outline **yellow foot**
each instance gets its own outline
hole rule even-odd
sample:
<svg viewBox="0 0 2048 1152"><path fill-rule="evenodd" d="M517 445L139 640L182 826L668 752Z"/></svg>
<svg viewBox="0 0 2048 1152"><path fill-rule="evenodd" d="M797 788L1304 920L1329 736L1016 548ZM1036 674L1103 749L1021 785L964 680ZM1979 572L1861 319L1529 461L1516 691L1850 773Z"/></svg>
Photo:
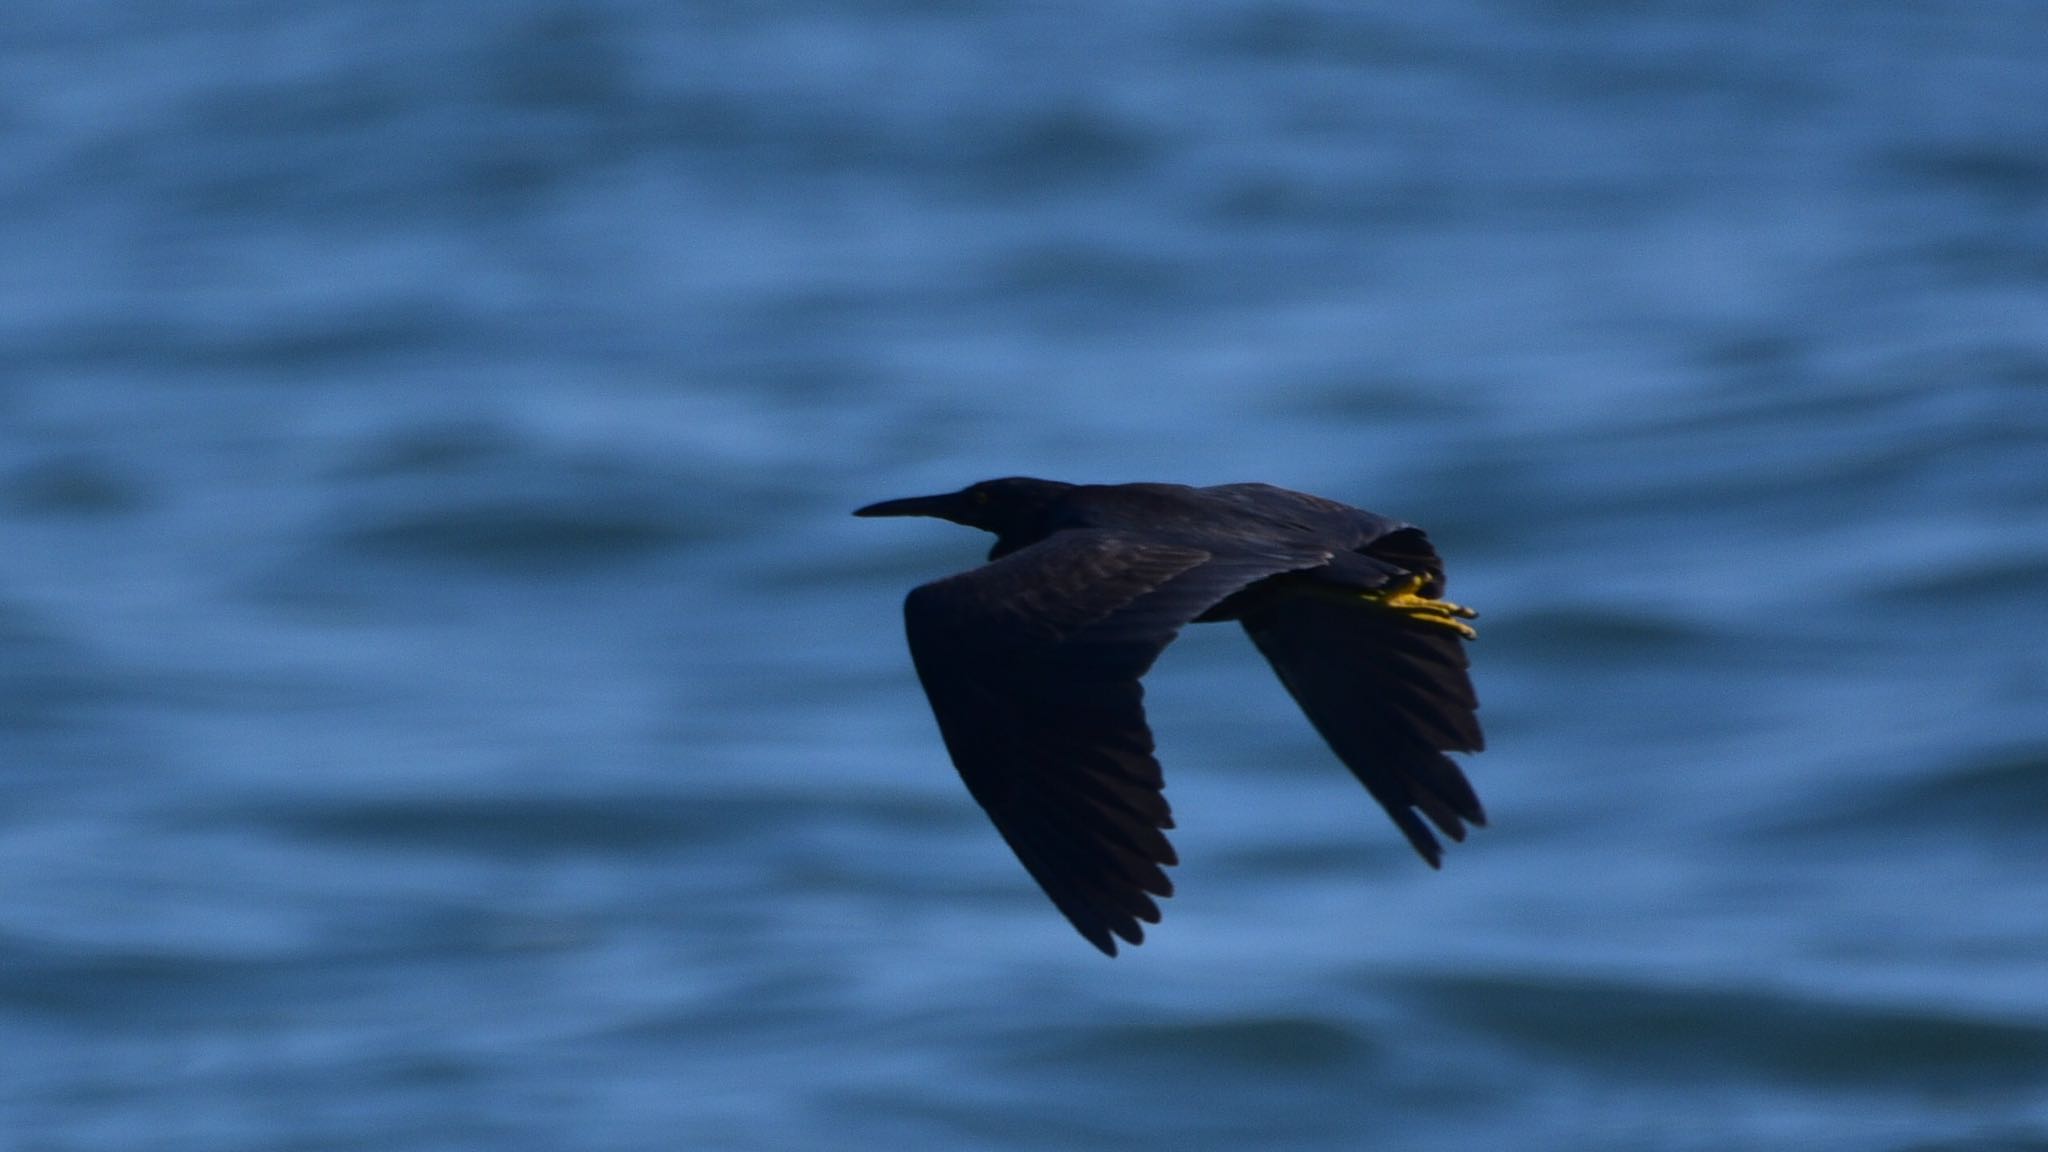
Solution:
<svg viewBox="0 0 2048 1152"><path fill-rule="evenodd" d="M1425 597L1417 594L1428 578L1423 575L1413 575L1396 584L1365 593L1364 599L1423 623L1449 628L1468 640L1477 639L1477 631L1462 621L1479 616L1475 610L1452 602Z"/></svg>

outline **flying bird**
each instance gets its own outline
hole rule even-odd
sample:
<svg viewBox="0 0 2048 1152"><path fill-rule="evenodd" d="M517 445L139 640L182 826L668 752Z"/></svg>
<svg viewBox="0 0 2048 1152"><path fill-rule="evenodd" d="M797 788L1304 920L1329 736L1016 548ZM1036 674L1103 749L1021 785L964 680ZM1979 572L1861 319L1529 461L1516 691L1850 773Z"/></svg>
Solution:
<svg viewBox="0 0 2048 1152"><path fill-rule="evenodd" d="M980 482L958 492L878 502L856 510L858 517L928 516L995 534L988 564L912 589L903 606L910 651L949 752L966 786L1033 878L1086 940L1113 957L1119 940L1138 945L1173 887L1164 869L1178 862L1164 831L1174 826L1143 708L1140 679L1185 624L1234 620L1241 624L1324 739L1432 868L1443 853L1431 826L1455 842L1487 821L1478 797L1449 752L1475 752L1484 746L1463 642L1476 638L1472 609L1446 601L1443 565L1422 529L1324 498L1257 483L1198 488L1166 484L1081 485L1013 476Z"/></svg>

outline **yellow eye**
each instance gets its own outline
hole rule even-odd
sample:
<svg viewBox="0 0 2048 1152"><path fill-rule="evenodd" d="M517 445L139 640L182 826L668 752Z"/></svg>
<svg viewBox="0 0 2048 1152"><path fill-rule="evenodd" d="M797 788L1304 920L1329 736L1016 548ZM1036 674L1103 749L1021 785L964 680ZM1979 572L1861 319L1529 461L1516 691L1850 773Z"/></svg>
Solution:
<svg viewBox="0 0 2048 1152"><path fill-rule="evenodd" d="M978 505L985 505L990 501L990 496L988 492L984 490L978 490L973 493L974 502Z"/></svg>

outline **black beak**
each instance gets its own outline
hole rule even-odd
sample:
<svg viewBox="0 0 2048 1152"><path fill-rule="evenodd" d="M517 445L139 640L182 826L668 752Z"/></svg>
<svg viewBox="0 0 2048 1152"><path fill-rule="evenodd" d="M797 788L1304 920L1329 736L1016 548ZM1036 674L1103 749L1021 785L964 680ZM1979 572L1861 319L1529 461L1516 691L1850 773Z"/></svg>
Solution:
<svg viewBox="0 0 2048 1152"><path fill-rule="evenodd" d="M864 517L924 516L951 519L959 506L958 494L939 495L904 498L879 502L857 509L853 515Z"/></svg>

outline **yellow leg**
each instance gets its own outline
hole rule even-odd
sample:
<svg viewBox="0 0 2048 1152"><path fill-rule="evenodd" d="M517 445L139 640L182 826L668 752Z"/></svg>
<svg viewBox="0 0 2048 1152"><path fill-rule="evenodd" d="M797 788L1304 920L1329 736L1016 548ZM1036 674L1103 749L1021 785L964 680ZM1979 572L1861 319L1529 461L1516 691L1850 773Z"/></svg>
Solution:
<svg viewBox="0 0 2048 1152"><path fill-rule="evenodd" d="M1362 594L1364 599L1420 622L1449 628L1469 640L1478 638L1476 630L1461 620L1476 618L1478 614L1475 610L1452 602L1425 597L1417 594L1427 579L1425 575L1413 575L1394 585Z"/></svg>

